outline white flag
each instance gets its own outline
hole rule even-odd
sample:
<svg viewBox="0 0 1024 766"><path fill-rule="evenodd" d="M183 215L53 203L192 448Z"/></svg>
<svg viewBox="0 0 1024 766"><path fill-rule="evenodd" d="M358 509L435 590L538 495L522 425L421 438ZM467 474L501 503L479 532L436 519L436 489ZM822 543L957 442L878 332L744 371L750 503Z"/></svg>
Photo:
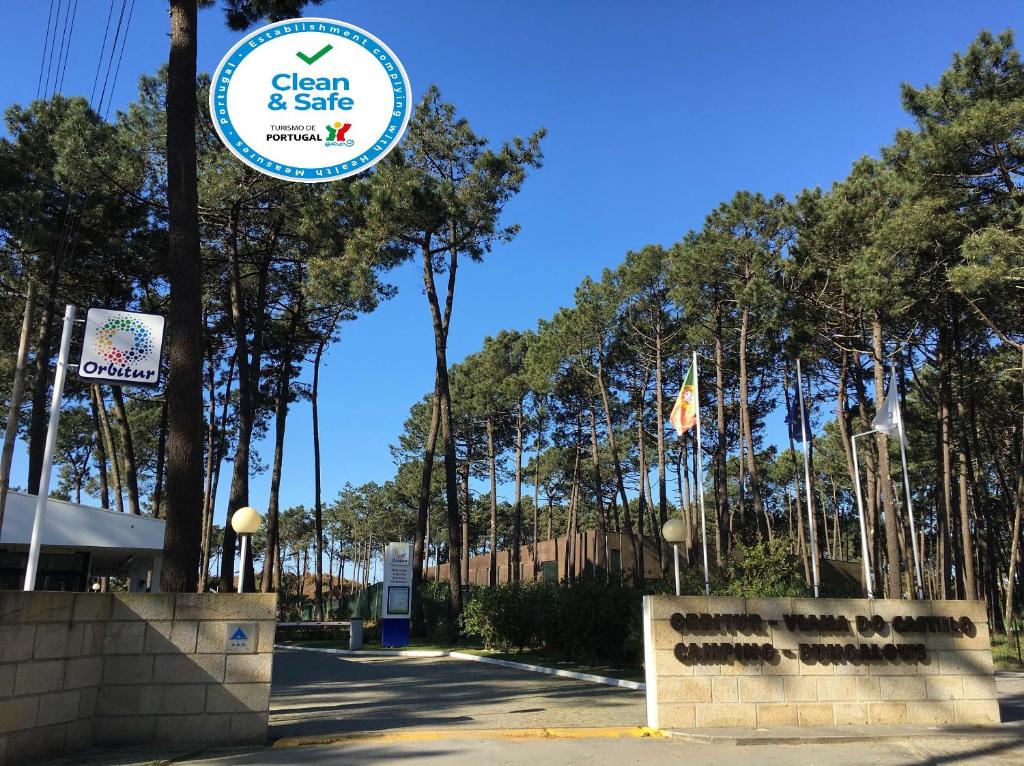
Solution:
<svg viewBox="0 0 1024 766"><path fill-rule="evenodd" d="M892 369L888 393L872 422L872 430L891 436L897 435L901 420L901 415L895 370Z"/></svg>

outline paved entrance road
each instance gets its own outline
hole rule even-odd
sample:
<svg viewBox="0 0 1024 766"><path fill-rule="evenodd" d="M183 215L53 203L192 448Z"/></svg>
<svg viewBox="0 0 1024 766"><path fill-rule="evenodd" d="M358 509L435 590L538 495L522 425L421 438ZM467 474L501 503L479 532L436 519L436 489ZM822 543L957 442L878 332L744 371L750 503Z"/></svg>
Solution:
<svg viewBox="0 0 1024 766"><path fill-rule="evenodd" d="M270 727L270 737L311 736L431 727L498 728L636 726L646 724L645 695L641 692L472 662L447 659L349 657L283 649L275 652Z"/></svg>
<svg viewBox="0 0 1024 766"><path fill-rule="evenodd" d="M196 766L308 766L314 764L390 764L408 763L443 766L546 766L550 764L592 766L608 765L677 766L696 764L707 766L735 766L740 763L761 766L906 766L925 764L929 766L1024 764L1024 749L1016 741L987 739L976 742L922 741L887 743L751 746L719 745L660 739L583 739L579 740L522 740L510 741L466 740L405 743L368 743L275 749L238 753L183 762Z"/></svg>

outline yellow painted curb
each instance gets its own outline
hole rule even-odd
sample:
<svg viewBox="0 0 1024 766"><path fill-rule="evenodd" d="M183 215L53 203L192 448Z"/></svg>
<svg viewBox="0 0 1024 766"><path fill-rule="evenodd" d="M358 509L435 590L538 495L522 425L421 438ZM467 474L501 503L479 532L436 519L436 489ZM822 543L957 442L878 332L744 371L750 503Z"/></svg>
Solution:
<svg viewBox="0 0 1024 766"><path fill-rule="evenodd" d="M333 744L400 743L451 740L485 739L492 740L535 739L643 738L668 736L660 730L647 727L545 727L544 728L500 729L424 729L401 732L374 732L334 735L282 737L273 743L273 748L287 748Z"/></svg>

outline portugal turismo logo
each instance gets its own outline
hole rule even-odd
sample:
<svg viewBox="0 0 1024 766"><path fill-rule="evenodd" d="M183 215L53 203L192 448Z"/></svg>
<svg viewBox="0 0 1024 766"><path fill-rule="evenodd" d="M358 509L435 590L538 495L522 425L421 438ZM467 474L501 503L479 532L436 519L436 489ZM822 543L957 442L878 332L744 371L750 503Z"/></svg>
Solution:
<svg viewBox="0 0 1024 766"><path fill-rule="evenodd" d="M299 182L323 182L350 176L370 168L396 146L408 123L411 109L408 78L399 60L385 44L370 33L346 23L330 19L308 18L277 22L250 33L229 51L215 71L210 90L210 108L215 128L228 149L243 162L272 177Z"/></svg>

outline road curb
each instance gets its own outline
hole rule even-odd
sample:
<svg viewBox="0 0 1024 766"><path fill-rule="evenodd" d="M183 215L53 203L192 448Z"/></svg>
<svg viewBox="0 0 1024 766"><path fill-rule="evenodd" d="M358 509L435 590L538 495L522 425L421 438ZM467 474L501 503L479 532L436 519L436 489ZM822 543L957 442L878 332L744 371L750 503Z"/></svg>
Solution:
<svg viewBox="0 0 1024 766"><path fill-rule="evenodd" d="M640 691L646 691L645 683L530 664L455 651L441 650L353 650L295 646L289 645L275 645L275 649L315 652L343 656L437 658L447 658L493 665L622 688Z"/></svg>
<svg viewBox="0 0 1024 766"><path fill-rule="evenodd" d="M1004 726L954 727L900 727L895 731L856 731L857 727L816 727L810 731L796 729L784 730L749 729L721 731L664 729L660 736L698 743L742 746L892 743L923 739L963 740L968 739L1023 739L1021 726ZM855 729L843 732L842 728Z"/></svg>
<svg viewBox="0 0 1024 766"><path fill-rule="evenodd" d="M607 677L594 674L583 673L494 658L455 651L450 651L447 656L457 659L525 670L540 673L640 691L646 690L645 683Z"/></svg>
<svg viewBox="0 0 1024 766"><path fill-rule="evenodd" d="M386 657L440 658L449 656L449 652L444 650L354 650L313 647L305 647L289 645L275 645L275 650L290 650L321 653L345 656Z"/></svg>
<svg viewBox="0 0 1024 766"><path fill-rule="evenodd" d="M538 727L518 729L455 729L451 728L437 729L425 729L393 733L385 732L367 732L343 734L283 737L273 742L272 747L276 749L324 745L335 745L373 743L401 743L450 740L588 739L657 738L665 736L663 732L646 727Z"/></svg>

